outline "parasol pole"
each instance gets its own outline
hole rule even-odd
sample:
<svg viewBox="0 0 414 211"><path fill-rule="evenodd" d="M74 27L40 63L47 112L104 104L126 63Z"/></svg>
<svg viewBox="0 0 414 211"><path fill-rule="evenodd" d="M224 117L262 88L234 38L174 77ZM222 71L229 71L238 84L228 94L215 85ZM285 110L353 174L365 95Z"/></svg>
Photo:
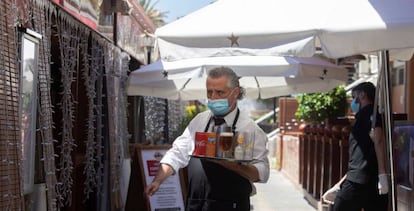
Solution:
<svg viewBox="0 0 414 211"><path fill-rule="evenodd" d="M393 121L392 117L391 92L390 71L389 54L388 50L384 50L380 52L381 70L380 74L382 74L382 80L380 80L382 89L382 98L384 107L385 127L385 138L387 145L386 150L387 148L387 154L389 165L390 177L390 181L391 205L392 211L396 211L396 205L395 201L396 197L395 192L394 175L393 152L392 137Z"/></svg>

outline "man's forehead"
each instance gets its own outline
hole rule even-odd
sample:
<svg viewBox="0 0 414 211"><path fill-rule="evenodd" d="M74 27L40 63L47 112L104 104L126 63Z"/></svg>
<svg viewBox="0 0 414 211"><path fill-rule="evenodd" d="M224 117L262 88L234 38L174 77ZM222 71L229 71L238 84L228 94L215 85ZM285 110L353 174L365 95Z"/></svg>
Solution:
<svg viewBox="0 0 414 211"><path fill-rule="evenodd" d="M212 86L216 86L227 87L228 83L227 79L225 77L221 77L219 78L208 78L207 81L207 86L211 85Z"/></svg>
<svg viewBox="0 0 414 211"><path fill-rule="evenodd" d="M222 76L214 77L210 77L212 76L207 77L207 79L218 81L227 81L228 78L224 75L220 75Z"/></svg>
<svg viewBox="0 0 414 211"><path fill-rule="evenodd" d="M212 91L225 91L229 90L229 87L225 86L207 86L207 90Z"/></svg>

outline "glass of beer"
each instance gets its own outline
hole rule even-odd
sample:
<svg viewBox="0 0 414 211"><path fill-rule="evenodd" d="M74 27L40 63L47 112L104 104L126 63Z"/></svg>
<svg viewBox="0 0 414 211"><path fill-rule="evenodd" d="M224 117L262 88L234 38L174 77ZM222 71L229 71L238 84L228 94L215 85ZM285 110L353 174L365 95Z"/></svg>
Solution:
<svg viewBox="0 0 414 211"><path fill-rule="evenodd" d="M219 135L219 146L222 153L222 157L225 158L229 158L229 151L231 150L233 143L233 132L231 132L231 127L230 130L222 130Z"/></svg>

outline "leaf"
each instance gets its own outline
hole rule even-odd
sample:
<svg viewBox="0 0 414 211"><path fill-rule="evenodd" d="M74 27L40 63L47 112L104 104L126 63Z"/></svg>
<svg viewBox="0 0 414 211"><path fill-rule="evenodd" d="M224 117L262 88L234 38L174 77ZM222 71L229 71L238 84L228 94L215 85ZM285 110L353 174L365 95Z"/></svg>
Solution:
<svg viewBox="0 0 414 211"><path fill-rule="evenodd" d="M320 122L330 117L338 117L346 115L347 103L347 98L345 88L343 85L335 88L329 92L323 93L315 93L298 95L297 98L299 104L297 110L295 114L297 119L302 119L307 122Z"/></svg>

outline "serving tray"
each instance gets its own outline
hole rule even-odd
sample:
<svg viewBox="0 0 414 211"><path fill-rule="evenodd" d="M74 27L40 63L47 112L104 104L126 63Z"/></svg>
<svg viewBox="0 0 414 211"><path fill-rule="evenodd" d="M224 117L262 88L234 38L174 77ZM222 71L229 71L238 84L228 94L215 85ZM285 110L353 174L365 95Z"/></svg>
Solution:
<svg viewBox="0 0 414 211"><path fill-rule="evenodd" d="M257 159L253 159L249 160L243 159L225 158L217 157L212 157L197 155L190 155L193 157L202 159L211 160L224 160L233 162L244 163L250 163L256 161L257 161Z"/></svg>

